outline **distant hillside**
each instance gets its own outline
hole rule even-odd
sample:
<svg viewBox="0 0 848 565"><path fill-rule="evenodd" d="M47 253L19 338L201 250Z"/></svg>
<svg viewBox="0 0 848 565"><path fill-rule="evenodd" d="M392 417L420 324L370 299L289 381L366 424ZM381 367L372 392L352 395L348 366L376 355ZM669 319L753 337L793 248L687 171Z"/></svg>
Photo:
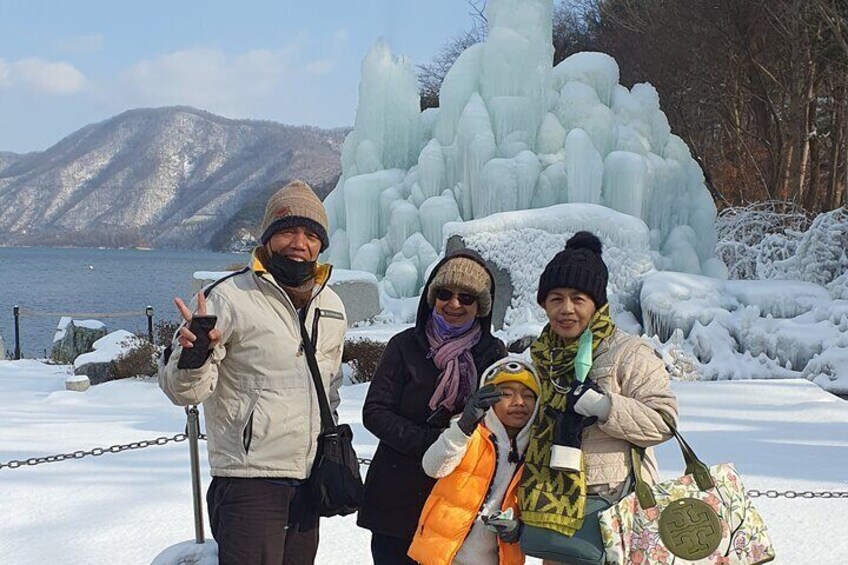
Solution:
<svg viewBox="0 0 848 565"><path fill-rule="evenodd" d="M43 152L24 154L0 153L0 245L54 245L119 247L141 245L163 248L202 249L227 249L255 235L269 191L283 181L299 178L312 184L322 198L332 189L340 173L340 151L347 129L324 130L310 127L293 127L265 121L232 120L187 107L130 110L103 122L84 127Z"/></svg>
<svg viewBox="0 0 848 565"><path fill-rule="evenodd" d="M259 236L258 229L264 214L265 206L270 196L289 181L294 178L279 181L266 186L240 208L221 229L211 238L209 246L212 250L235 251L250 251L255 244L255 239ZM310 183L313 189L322 200L333 190L341 174L340 171L335 177L321 184Z"/></svg>
<svg viewBox="0 0 848 565"><path fill-rule="evenodd" d="M0 151L0 174L7 167L23 158L23 155L18 154L9 152Z"/></svg>

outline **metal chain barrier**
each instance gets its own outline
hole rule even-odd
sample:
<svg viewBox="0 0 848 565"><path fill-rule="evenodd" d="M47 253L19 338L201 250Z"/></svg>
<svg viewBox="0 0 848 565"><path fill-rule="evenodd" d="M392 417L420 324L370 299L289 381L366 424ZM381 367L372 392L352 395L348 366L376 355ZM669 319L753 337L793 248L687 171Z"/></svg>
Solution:
<svg viewBox="0 0 848 565"><path fill-rule="evenodd" d="M165 445L171 442L181 442L186 441L188 437L186 433L180 433L170 437L161 437L154 439L115 445L108 447L97 447L87 451L82 450L69 453L60 454L43 457L34 457L24 460L12 460L6 463L0 462L0 469L8 468L14 469L26 466L33 466L45 463L49 463L63 461L73 459L81 459L88 456L98 457L107 453L119 453L124 451L140 449L160 445Z"/></svg>
<svg viewBox="0 0 848 565"><path fill-rule="evenodd" d="M749 489L747 492L748 496L753 498L764 497L774 499L782 497L790 499L800 498L807 499L813 499L817 498L826 499L840 499L844 498L848 499L848 491L795 491L791 490L785 491L780 491L772 490L762 491L755 489Z"/></svg>
<svg viewBox="0 0 848 565"><path fill-rule="evenodd" d="M188 434L180 433L170 437L161 437L154 439L116 445L103 448L95 448L88 451L79 451L42 457L35 457L24 460L14 460L4 463L0 462L0 469L8 468L12 469L74 459L81 459L87 456L97 457L109 453L119 453L124 451L141 449L153 446L164 445L173 442L182 442L188 440ZM762 497L772 499L782 498L793 499L848 499L848 491L799 491L789 490L785 491L749 489L746 494L753 499ZM366 458L358 458L359 465L370 465L373 460ZM199 440L207 440L206 434L199 434Z"/></svg>
<svg viewBox="0 0 848 565"><path fill-rule="evenodd" d="M189 436L185 433L179 433L170 437L162 437L106 447L97 447L87 451L80 450L73 452L41 457L34 457L23 460L13 460L6 462L0 462L0 469L14 469L48 463L58 462L75 459L81 459L88 456L98 457L107 453L118 453L130 450L142 449L153 446L164 445L173 442L179 443L187 440ZM362 465L370 465L372 459L358 458L358 462ZM198 439L206 441L207 435L201 433Z"/></svg>

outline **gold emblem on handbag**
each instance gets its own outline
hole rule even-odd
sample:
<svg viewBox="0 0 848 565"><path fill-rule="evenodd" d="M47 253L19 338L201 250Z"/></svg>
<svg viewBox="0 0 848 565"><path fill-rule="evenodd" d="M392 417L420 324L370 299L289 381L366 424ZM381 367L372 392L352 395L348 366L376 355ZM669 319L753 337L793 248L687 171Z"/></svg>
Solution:
<svg viewBox="0 0 848 565"><path fill-rule="evenodd" d="M599 522L608 565L758 565L774 560L775 552L762 518L749 499L741 480L733 465L727 463L707 467L696 455L670 422L671 427L683 454L686 465L685 475L650 487L641 476L641 454L638 449L632 450L634 473L636 480L635 492L599 514Z"/></svg>
<svg viewBox="0 0 848 565"><path fill-rule="evenodd" d="M722 532L720 520L717 514L710 505L696 498L685 498L673 502L662 511L659 518L659 533L662 541L671 553L683 559L693 561L705 558L712 554L718 547L722 539Z"/></svg>

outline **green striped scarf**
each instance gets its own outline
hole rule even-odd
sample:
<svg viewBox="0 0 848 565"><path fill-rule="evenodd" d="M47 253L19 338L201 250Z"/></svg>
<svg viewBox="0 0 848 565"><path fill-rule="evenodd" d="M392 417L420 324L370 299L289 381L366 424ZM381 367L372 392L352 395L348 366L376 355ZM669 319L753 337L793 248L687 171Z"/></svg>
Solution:
<svg viewBox="0 0 848 565"><path fill-rule="evenodd" d="M553 419L544 408L548 406L558 410L565 410L566 395L557 391L553 384L566 385L575 378L575 362L579 344L578 340L568 344L547 325L540 336L531 346L531 356L541 380L540 404L531 431L531 436L525 459L525 467L519 491L519 501L522 520L529 525L551 529L570 537L582 526L586 495L585 469L579 472L554 470L549 467L551 446L553 442ZM615 326L609 314L609 305L605 304L592 316L588 328L592 335L592 351L596 350L599 343L613 333Z"/></svg>

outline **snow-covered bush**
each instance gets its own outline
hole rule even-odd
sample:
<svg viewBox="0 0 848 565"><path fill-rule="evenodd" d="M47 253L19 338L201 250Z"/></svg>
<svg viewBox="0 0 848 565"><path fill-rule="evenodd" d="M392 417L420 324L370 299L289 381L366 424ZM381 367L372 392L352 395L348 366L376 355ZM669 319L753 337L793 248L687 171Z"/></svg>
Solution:
<svg viewBox="0 0 848 565"><path fill-rule="evenodd" d="M654 336L664 357L674 358L673 348L677 347L683 351L670 365L676 365L687 358L690 362L695 359L692 369L708 380L806 378L837 394L848 394L848 367L842 362L848 358L848 300L832 299L826 288L810 282L778 280L764 281L723 281L687 274L658 272L647 276L640 292L646 336ZM679 369L684 373L692 372L682 363Z"/></svg>
<svg viewBox="0 0 848 565"><path fill-rule="evenodd" d="M350 366L351 370L350 377L351 381L355 384L370 382L386 347L386 343L364 338L358 338L356 339L350 339L345 341L342 361Z"/></svg>
<svg viewBox="0 0 848 565"><path fill-rule="evenodd" d="M742 208L730 208L723 210L716 220L716 229L718 237L717 254L727 265L731 279L762 279L796 280L814 283L828 288L832 297L848 299L848 273L848 209L840 208L811 218L802 210L789 204L765 201Z"/></svg>
<svg viewBox="0 0 848 565"><path fill-rule="evenodd" d="M146 336L136 336L135 339L124 340L121 344L125 349L112 363L110 370L110 380L114 380L144 376L154 376L157 372L157 358L160 350L153 344L146 340Z"/></svg>
<svg viewBox="0 0 848 565"><path fill-rule="evenodd" d="M757 202L745 207L730 207L721 211L715 221L717 238L716 254L726 265L731 279L743 279L784 278L775 275L775 263L791 259L794 255L804 231L809 228L811 221L809 215L802 209L791 203L775 201Z"/></svg>
<svg viewBox="0 0 848 565"><path fill-rule="evenodd" d="M828 287L833 296L834 290L833 285L836 280L843 285L835 292L840 295L845 292L845 274L848 270L848 256L845 251L848 247L848 208L840 208L817 216L808 230L799 241L793 261L791 274L797 274L798 279Z"/></svg>

